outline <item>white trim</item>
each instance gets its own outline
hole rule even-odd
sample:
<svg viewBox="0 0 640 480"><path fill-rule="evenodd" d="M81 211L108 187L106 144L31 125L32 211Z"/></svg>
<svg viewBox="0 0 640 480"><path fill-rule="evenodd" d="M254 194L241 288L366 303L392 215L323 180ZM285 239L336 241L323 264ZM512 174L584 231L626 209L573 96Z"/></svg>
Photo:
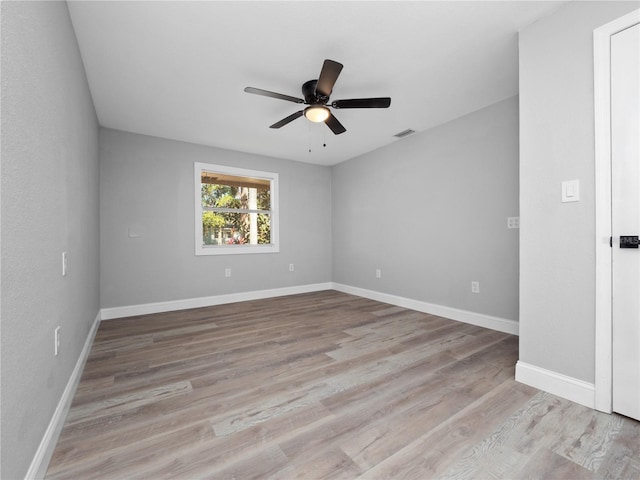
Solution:
<svg viewBox="0 0 640 480"><path fill-rule="evenodd" d="M379 301L390 304L463 322L511 334L518 335L518 322L516 321L434 304L407 298L331 282L322 283L255 291L243 292L212 296L126 306L106 308L102 308L102 319L107 320L142 315L225 304L328 290L333 290Z"/></svg>
<svg viewBox="0 0 640 480"><path fill-rule="evenodd" d="M518 361L516 365L515 377L516 381L553 394L591 408L595 408L595 388L594 384L586 382L561 374L522 362Z"/></svg>
<svg viewBox="0 0 640 480"><path fill-rule="evenodd" d="M337 283L333 283L333 289L343 292L414 310L435 315L462 322L495 330L509 334L518 335L518 322L514 320L506 319L440 305L398 296L350 286Z"/></svg>
<svg viewBox="0 0 640 480"><path fill-rule="evenodd" d="M117 307L107 308L102 308L102 319L106 320L157 313L210 306L284 296L327 290L333 289L330 281L326 283L322 283L255 291L242 292L229 294L169 301Z"/></svg>
<svg viewBox="0 0 640 480"><path fill-rule="evenodd" d="M44 478L58 439L61 432L79 382L95 336L101 320L101 315L99 311L88 334L73 371L68 381L65 389L44 435L36 452L25 477L28 480Z"/></svg>
<svg viewBox="0 0 640 480"><path fill-rule="evenodd" d="M640 10L636 10L594 30L594 98L595 132L595 253L596 257L595 270L596 274L595 299L595 408L609 414L612 410L612 321L611 310L612 282L611 278L612 268L611 249L609 245L609 239L611 235L611 148L610 115L610 48L611 36L640 22Z"/></svg>
<svg viewBox="0 0 640 480"><path fill-rule="evenodd" d="M242 254L273 253L279 253L279 199L278 194L279 190L278 177L277 173L253 170L198 162L194 162L194 175L195 237L195 256ZM229 246L225 245L215 246L202 246L203 235L202 228L202 219L201 178L202 171L216 172L240 176L270 180L270 190L271 210L270 217L271 223L270 236L271 244L253 245L239 245Z"/></svg>

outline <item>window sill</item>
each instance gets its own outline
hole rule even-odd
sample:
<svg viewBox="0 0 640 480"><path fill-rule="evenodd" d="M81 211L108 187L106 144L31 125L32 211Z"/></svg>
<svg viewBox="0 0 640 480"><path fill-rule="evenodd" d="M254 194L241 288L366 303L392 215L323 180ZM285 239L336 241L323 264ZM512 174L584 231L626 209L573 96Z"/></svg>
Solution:
<svg viewBox="0 0 640 480"><path fill-rule="evenodd" d="M200 245L196 246L195 256L221 255L246 254L273 253L279 253L279 247L275 244L270 244L268 245L236 245L232 246L226 245L210 245L204 246Z"/></svg>

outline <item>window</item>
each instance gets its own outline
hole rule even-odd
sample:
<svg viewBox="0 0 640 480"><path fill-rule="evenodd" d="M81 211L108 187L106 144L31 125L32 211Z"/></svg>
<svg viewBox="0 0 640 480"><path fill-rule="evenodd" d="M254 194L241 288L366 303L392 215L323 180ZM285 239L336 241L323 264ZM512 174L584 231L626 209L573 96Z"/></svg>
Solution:
<svg viewBox="0 0 640 480"><path fill-rule="evenodd" d="M205 255L278 252L278 233L277 212L278 174L203 163L195 163L195 251L196 255Z"/></svg>

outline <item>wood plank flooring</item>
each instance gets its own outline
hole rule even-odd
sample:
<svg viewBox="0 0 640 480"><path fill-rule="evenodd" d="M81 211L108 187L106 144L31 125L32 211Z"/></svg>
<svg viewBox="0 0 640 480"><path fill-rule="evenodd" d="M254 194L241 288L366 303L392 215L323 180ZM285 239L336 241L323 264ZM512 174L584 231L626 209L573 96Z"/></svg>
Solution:
<svg viewBox="0 0 640 480"><path fill-rule="evenodd" d="M621 416L603 414L514 382L514 368L518 355L517 337L337 292L321 292L102 322L46 476L50 479L295 479L562 478L640 478L640 423Z"/></svg>

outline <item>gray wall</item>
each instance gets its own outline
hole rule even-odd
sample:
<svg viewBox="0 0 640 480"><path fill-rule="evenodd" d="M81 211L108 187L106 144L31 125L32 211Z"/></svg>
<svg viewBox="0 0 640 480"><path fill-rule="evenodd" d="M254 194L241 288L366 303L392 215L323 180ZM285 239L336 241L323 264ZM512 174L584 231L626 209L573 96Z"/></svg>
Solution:
<svg viewBox="0 0 640 480"><path fill-rule="evenodd" d="M99 310L99 222L98 126L66 2L2 2L2 80L1 273L2 321L1 354L2 465L0 475L4 479L23 478L44 435ZM61 354L54 358L54 328L61 325ZM61 276L61 255L64 250L69 254L67 277Z"/></svg>
<svg viewBox="0 0 640 480"><path fill-rule="evenodd" d="M520 243L520 361L588 382L594 382L595 340L595 246L594 161L593 30L598 27L638 7L638 2L571 2L553 15L530 26L520 33L520 202L521 220ZM561 203L561 181L580 179L580 203Z"/></svg>
<svg viewBox="0 0 640 480"><path fill-rule="evenodd" d="M507 217L518 216L518 108L516 96L433 129L404 139L384 148L332 167L333 197L334 281L340 283L436 304L514 320L518 320L518 229L507 230ZM471 280L480 281L480 294L471 294ZM380 280L374 277L377 268L383 272Z"/></svg>
<svg viewBox="0 0 640 480"><path fill-rule="evenodd" d="M283 160L106 129L101 129L100 141L101 223L101 306L107 308L318 283L331 281L331 199L330 168ZM194 256L194 162L204 162L279 173L280 227L280 253L213 256ZM138 238L128 238L128 227L132 227L144 233ZM232 268L232 276L225 279L224 268ZM289 263L295 263L295 272L289 272Z"/></svg>

